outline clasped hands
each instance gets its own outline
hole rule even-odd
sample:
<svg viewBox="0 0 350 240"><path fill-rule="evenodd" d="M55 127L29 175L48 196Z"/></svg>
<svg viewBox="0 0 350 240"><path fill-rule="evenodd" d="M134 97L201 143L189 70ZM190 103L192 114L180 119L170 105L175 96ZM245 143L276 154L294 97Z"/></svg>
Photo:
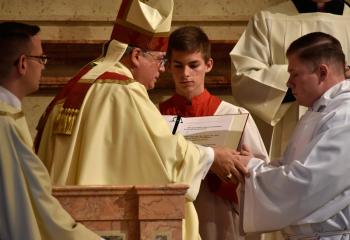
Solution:
<svg viewBox="0 0 350 240"><path fill-rule="evenodd" d="M252 157L252 155L248 147L243 145L240 151L235 150L230 148L220 147L213 147L215 155L214 161L211 167L211 171L215 173L222 181L235 183L235 184L244 182L245 177L249 177L249 173L247 169L247 165L249 161Z"/></svg>

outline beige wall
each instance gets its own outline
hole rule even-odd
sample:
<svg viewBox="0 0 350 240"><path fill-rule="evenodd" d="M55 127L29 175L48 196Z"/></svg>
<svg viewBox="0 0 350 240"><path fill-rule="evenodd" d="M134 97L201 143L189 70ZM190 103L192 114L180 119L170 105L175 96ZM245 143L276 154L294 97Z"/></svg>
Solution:
<svg viewBox="0 0 350 240"><path fill-rule="evenodd" d="M109 39L115 17L120 4L120 0L0 0L0 21L12 20L23 21L40 25L42 30L41 34L42 40L69 40L84 41L105 40ZM174 9L173 24L173 28L185 25L197 25L202 27L208 34L211 40L226 41L232 41L237 40L243 31L250 17L261 8L266 7L286 0L174 0L175 4ZM24 99L23 108L26 113L32 135L35 136L35 127L40 116L48 104L55 94L55 92L44 92L42 91ZM151 99L157 102L171 94L170 90L159 90L150 92ZM231 101L230 89L213 92L226 100Z"/></svg>
<svg viewBox="0 0 350 240"><path fill-rule="evenodd" d="M0 20L17 20L33 22L39 24L42 28L42 38L45 40L104 40L109 39L115 17L120 5L121 0L0 0ZM246 24L251 15L260 9L285 0L179 0L175 0L173 22L174 27L189 24L199 25L203 27L209 35L212 40L227 40L238 39Z"/></svg>

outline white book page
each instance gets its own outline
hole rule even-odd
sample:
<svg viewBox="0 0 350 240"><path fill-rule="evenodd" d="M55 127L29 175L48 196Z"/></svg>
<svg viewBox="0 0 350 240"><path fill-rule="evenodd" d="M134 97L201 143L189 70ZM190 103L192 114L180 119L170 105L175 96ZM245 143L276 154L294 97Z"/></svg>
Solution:
<svg viewBox="0 0 350 240"><path fill-rule="evenodd" d="M214 147L215 146L224 146L233 148L237 148L249 114L232 114L230 115L221 115L198 117L182 117L179 122L176 132L182 134L186 139L191 141L197 144ZM173 131L177 118L177 116L169 115L164 115L164 118L168 121L170 130Z"/></svg>

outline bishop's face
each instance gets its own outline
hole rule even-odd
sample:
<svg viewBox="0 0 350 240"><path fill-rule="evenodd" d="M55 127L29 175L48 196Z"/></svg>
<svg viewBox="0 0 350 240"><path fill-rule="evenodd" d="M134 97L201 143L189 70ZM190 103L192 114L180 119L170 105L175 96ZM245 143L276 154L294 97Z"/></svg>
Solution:
<svg viewBox="0 0 350 240"><path fill-rule="evenodd" d="M135 79L145 86L147 90L153 89L155 86L155 84L158 79L160 75L160 73L165 71L164 62L165 52L151 51L147 51L147 52L140 50L142 49L137 49L138 53L137 62L137 66L134 70L133 75Z"/></svg>

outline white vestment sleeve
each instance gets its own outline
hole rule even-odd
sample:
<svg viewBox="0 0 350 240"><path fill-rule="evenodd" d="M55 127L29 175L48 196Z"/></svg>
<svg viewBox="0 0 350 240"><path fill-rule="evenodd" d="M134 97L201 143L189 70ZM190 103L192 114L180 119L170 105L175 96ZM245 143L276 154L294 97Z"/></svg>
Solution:
<svg viewBox="0 0 350 240"><path fill-rule="evenodd" d="M303 223L310 223L321 222L332 216L350 203L350 194L346 190L350 189L350 183L348 180L348 174L350 170L350 165L348 161L350 153L350 149L347 143L350 136L350 125L344 125L319 134L306 146L304 153L297 159L283 166L276 167L269 165L258 159L251 159L248 166L251 173L251 177L247 178L245 183L243 225L245 232L251 232L268 231L282 229L288 226ZM329 202L332 202L332 208L329 208ZM328 211L322 211L325 206Z"/></svg>
<svg viewBox="0 0 350 240"><path fill-rule="evenodd" d="M210 147L206 147L199 145L195 145L199 148L201 155L199 166L199 168L196 175L194 175L193 180L193 182L187 192L187 198L188 198L193 201L197 196L199 191L199 187L202 181L208 172L214 160L214 150Z"/></svg>
<svg viewBox="0 0 350 240"><path fill-rule="evenodd" d="M276 64L272 61L271 52L273 47L269 40L270 28L269 23L266 19L264 12L260 12L253 17L249 22L247 28L238 42L230 53L233 73L232 84L233 95L238 103L249 111L265 121L265 122L270 123L274 121L286 92L287 88L286 83L288 79L289 75L287 71L287 62ZM285 59L283 55L280 58Z"/></svg>

